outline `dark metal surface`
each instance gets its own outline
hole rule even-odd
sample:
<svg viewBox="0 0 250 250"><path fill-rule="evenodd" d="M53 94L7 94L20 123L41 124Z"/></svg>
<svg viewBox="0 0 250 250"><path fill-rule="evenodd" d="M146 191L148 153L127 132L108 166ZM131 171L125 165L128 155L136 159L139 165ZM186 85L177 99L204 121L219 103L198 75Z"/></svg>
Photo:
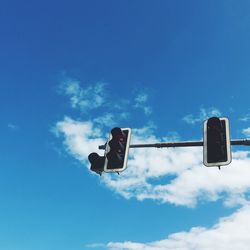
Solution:
<svg viewBox="0 0 250 250"><path fill-rule="evenodd" d="M130 148L141 148L154 147L158 148L171 147L186 147L199 146L203 146L203 141L186 141L182 142L165 142L149 144L138 144L130 145ZM231 145L241 145L250 146L250 139L240 139L236 140L231 140ZM101 145L100 144L99 149L105 149L106 147L106 145Z"/></svg>

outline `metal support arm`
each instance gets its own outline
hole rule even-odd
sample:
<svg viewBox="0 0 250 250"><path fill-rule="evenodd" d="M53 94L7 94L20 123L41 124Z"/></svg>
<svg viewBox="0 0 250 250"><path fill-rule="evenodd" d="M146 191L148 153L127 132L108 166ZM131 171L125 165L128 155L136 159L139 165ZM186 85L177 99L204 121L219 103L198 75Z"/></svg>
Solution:
<svg viewBox="0 0 250 250"><path fill-rule="evenodd" d="M130 148L144 148L153 147L157 148L172 147L186 147L199 146L203 146L203 141L186 141L182 142L165 142L149 144L138 144L130 145ZM240 139L236 140L231 140L231 145L241 145L250 146L250 139ZM106 148L106 144L105 145L101 145L100 144L99 149L104 149Z"/></svg>

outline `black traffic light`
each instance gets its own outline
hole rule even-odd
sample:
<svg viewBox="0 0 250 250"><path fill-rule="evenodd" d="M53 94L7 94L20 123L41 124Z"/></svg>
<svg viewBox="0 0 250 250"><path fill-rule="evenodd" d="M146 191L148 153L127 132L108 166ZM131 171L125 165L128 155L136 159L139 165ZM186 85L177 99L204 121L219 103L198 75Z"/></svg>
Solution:
<svg viewBox="0 0 250 250"><path fill-rule="evenodd" d="M128 152L130 143L131 133L131 129L129 128L119 128L117 127L112 129L110 135L109 140L106 147L105 158L104 171L107 172L120 172L126 169L128 156Z"/></svg>
<svg viewBox="0 0 250 250"><path fill-rule="evenodd" d="M231 155L230 134L229 133L229 122L227 118L210 117L207 121L204 122L204 135L203 158L203 164L209 167L212 166L219 166L226 165L230 163L232 158Z"/></svg>
<svg viewBox="0 0 250 250"><path fill-rule="evenodd" d="M89 154L88 158L91 164L91 165L90 169L100 175L101 175L104 170L104 166L105 158L104 156L100 156L96 153L93 153Z"/></svg>

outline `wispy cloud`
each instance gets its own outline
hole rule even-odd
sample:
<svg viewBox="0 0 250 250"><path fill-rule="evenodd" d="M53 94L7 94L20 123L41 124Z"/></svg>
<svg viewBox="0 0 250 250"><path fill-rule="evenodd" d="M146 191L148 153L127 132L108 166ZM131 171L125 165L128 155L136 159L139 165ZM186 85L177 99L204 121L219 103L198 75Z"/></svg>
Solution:
<svg viewBox="0 0 250 250"><path fill-rule="evenodd" d="M250 136L250 126L249 128L243 129L242 133L246 136Z"/></svg>
<svg viewBox="0 0 250 250"><path fill-rule="evenodd" d="M235 250L233 249L247 250L249 249L250 241L249 233L250 227L250 205L246 205L240 209L232 215L221 219L219 222L210 228L200 227L195 227L188 231L184 231L176 233L170 235L165 239L157 241L147 243L129 242L111 242L106 245L106 249L113 250L166 250L181 249L186 250L190 249L201 250L215 249L224 250Z"/></svg>
<svg viewBox="0 0 250 250"><path fill-rule="evenodd" d="M204 109L206 108L201 108L198 116L194 116L193 114L189 114L184 117L183 118L184 121L189 124L193 124L202 122L208 118L210 117L217 116L221 116L221 112L218 109L214 108Z"/></svg>
<svg viewBox="0 0 250 250"><path fill-rule="evenodd" d="M247 114L243 116L238 120L245 122L250 121L250 114Z"/></svg>
<svg viewBox="0 0 250 250"><path fill-rule="evenodd" d="M106 126L111 128L114 127L117 123L117 121L114 115L110 113L106 113L108 114L104 114L103 116L100 116L94 119L93 122L99 124L103 126Z"/></svg>
<svg viewBox="0 0 250 250"><path fill-rule="evenodd" d="M8 123L7 126L10 130L18 130L18 126L12 123Z"/></svg>
<svg viewBox="0 0 250 250"><path fill-rule="evenodd" d="M69 98L70 105L73 109L77 109L83 112L92 120L100 125L105 126L113 126L120 122L124 123L122 122L131 118L131 113L136 110L142 110L142 114L144 114L147 118L152 112L152 107L148 104L149 94L144 90L137 91L131 90L132 94L132 99L131 96L128 99L117 96L113 93L111 98L107 99L107 97L112 95L108 90L108 83L98 82L94 84L83 84L79 81L67 78L59 86L59 92ZM92 110L99 111L100 115L92 118L90 111L94 111ZM133 94L134 91L137 94Z"/></svg>
<svg viewBox="0 0 250 250"><path fill-rule="evenodd" d="M139 93L138 93L134 99L134 106L135 108L143 110L144 114L146 115L150 115L152 113L152 109L148 104L148 94L144 93L146 92L141 92Z"/></svg>
<svg viewBox="0 0 250 250"><path fill-rule="evenodd" d="M94 109L98 108L104 104L106 95L105 84L101 82L89 85L87 85L83 88L80 84L80 82L75 80L65 80L65 82L64 83L60 85L60 88L63 93L70 98L70 103L72 108L77 108L84 112Z"/></svg>
<svg viewBox="0 0 250 250"><path fill-rule="evenodd" d="M93 244L88 244L84 247L89 248L94 248L103 249L107 249L107 245L102 243L91 243Z"/></svg>

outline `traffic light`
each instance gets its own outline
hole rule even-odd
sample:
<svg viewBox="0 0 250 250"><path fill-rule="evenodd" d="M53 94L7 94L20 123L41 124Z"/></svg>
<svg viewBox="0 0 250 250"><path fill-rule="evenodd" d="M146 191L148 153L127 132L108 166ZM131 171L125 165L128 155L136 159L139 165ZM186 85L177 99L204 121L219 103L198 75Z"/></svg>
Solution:
<svg viewBox="0 0 250 250"><path fill-rule="evenodd" d="M212 117L210 118L204 122L204 130L203 161L204 165L208 167L213 166L220 166L227 165L231 162L232 158L231 153L231 148L229 128L229 122L227 118L224 118Z"/></svg>
<svg viewBox="0 0 250 250"><path fill-rule="evenodd" d="M131 133L131 129L129 128L119 128L117 127L112 129L110 134L108 143L107 144L105 154L105 158L104 171L107 172L120 172L126 169L128 156L128 152L130 143Z"/></svg>
<svg viewBox="0 0 250 250"><path fill-rule="evenodd" d="M104 156L100 156L96 153L93 153L89 154L88 158L91 164L91 168L90 166L91 171L93 171L100 175L101 175L104 170L104 166L105 158Z"/></svg>

